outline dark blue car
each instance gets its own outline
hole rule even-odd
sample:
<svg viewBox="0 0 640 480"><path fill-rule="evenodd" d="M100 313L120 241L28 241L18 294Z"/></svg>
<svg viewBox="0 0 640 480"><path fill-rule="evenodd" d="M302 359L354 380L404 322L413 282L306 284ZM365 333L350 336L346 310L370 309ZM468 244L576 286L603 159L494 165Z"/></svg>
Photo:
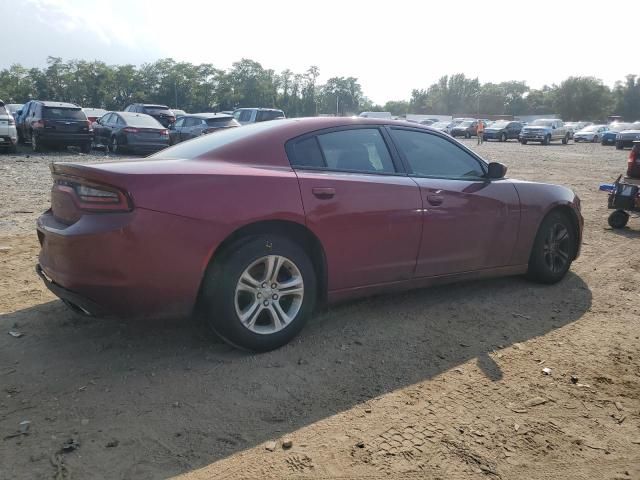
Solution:
<svg viewBox="0 0 640 480"><path fill-rule="evenodd" d="M631 127L631 123L613 123L609 125L609 130L602 135L601 145L606 146L608 145L611 146L615 145L617 133L623 130L625 130Z"/></svg>

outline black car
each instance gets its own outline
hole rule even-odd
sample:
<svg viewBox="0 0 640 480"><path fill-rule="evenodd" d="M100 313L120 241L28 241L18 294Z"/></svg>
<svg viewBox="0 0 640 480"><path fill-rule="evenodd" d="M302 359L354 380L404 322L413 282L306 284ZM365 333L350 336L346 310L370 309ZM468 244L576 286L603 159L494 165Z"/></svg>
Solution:
<svg viewBox="0 0 640 480"><path fill-rule="evenodd" d="M499 120L494 122L485 128L483 138L485 140L499 140L500 142L504 142L510 139L514 139L518 140L522 129L522 123L514 121Z"/></svg>
<svg viewBox="0 0 640 480"><path fill-rule="evenodd" d="M94 135L94 146L107 149L114 153L127 152L148 154L161 150L169 145L169 137L168 130L154 118L145 114L130 112L109 112L93 123Z"/></svg>
<svg viewBox="0 0 640 480"><path fill-rule="evenodd" d="M242 126L232 115L211 113L201 113L199 114L189 114L178 118L176 122L169 127L170 143L173 145L192 138L222 129L237 127Z"/></svg>
<svg viewBox="0 0 640 480"><path fill-rule="evenodd" d="M159 121L163 126L168 127L175 122L176 116L172 110L166 105L148 104L133 104L125 107L125 112L131 112L149 115Z"/></svg>
<svg viewBox="0 0 640 480"><path fill-rule="evenodd" d="M69 103L33 100L26 103L23 107L17 122L18 137L21 142L30 142L33 150L37 152L41 151L46 147L57 147L78 146L84 154L90 152L93 136L93 132L86 115L79 106Z"/></svg>

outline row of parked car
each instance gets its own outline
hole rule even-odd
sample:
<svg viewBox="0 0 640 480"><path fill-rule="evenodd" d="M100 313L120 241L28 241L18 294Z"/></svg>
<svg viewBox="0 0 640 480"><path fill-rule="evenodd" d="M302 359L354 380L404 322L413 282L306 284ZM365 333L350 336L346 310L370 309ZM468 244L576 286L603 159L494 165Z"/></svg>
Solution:
<svg viewBox="0 0 640 480"><path fill-rule="evenodd" d="M531 142L539 142L546 145L554 141L559 141L565 144L570 140L577 142L587 142L600 143L604 145L614 145L619 149L631 147L634 141L640 141L640 120L633 123L614 122L608 125L589 122L564 122L558 119L537 119L529 124L524 122L505 120L490 121L485 119L457 118L450 121L441 121L425 120L419 123L428 125L432 128L445 132L454 137L461 137L470 138L478 135L478 127L481 122L484 126L483 135L483 140L497 140L503 142L513 139L517 140L524 144Z"/></svg>
<svg viewBox="0 0 640 480"><path fill-rule="evenodd" d="M181 110L173 110L164 105L138 103L129 105L122 111L110 111L94 108L83 108L70 103L32 100L22 105L0 103L0 146L14 153L18 143L30 143L33 150L39 152L46 148L63 148L69 146L78 146L83 153L89 153L92 148L105 148L113 152L152 153L177 143L222 129L238 127L244 124L286 118L283 110L260 108L241 108L231 112L189 114Z"/></svg>

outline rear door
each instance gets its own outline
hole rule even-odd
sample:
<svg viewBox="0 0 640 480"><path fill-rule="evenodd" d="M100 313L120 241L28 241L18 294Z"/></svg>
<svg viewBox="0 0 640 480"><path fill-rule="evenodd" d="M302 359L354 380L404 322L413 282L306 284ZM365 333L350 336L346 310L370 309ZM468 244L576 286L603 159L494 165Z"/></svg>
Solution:
<svg viewBox="0 0 640 480"><path fill-rule="evenodd" d="M491 180L484 178L486 165L455 141L434 133L406 128L391 127L390 134L411 176L420 186L422 202L423 231L416 271L416 277L440 276L508 265L517 239L520 215L519 199L514 186L507 180Z"/></svg>
<svg viewBox="0 0 640 480"><path fill-rule="evenodd" d="M419 189L392 158L383 129L376 126L367 126L362 128L338 128L304 136L287 143L287 152L298 177L308 226L319 238L325 250L328 266L329 290L333 291L409 279L413 276L420 241L421 227L421 202Z"/></svg>

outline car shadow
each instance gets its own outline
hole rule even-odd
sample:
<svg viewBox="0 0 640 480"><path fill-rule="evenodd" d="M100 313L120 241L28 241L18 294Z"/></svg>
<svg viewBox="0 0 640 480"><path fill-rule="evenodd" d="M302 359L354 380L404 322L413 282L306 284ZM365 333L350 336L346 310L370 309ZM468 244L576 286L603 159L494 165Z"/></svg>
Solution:
<svg viewBox="0 0 640 480"><path fill-rule="evenodd" d="M492 351L540 336L578 320L591 307L592 293L580 277L572 273L554 287L532 284L519 277L478 281L378 297L342 305L312 318L300 336L290 344L274 352L257 355L239 351L210 338L193 322L186 319L128 321L124 319L101 320L74 316L57 300L0 316L0 327L25 334L20 338L0 334L0 382L9 394L0 407L0 422L5 432L27 417L32 423L31 435L0 443L0 458L8 458L8 472L16 476L50 474L49 456L69 437L78 436L82 455L65 454L65 465L76 478L167 477L196 469L359 405L384 394L430 379L471 360L491 382L502 381L501 367L488 355ZM8 453L18 441L48 454L39 461ZM118 448L104 447L117 440Z"/></svg>

